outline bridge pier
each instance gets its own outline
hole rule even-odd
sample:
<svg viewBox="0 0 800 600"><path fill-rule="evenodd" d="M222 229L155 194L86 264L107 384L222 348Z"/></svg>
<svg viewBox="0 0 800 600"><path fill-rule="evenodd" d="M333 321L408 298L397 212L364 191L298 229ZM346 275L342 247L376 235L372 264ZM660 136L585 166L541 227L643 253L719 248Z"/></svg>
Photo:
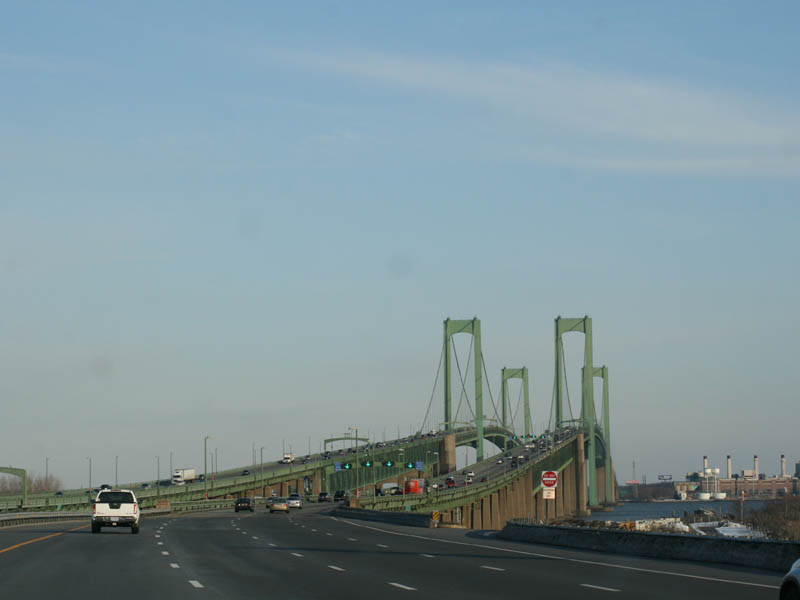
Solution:
<svg viewBox="0 0 800 600"><path fill-rule="evenodd" d="M448 473L456 469L456 435L452 433L444 436L440 442L439 455L439 473Z"/></svg>

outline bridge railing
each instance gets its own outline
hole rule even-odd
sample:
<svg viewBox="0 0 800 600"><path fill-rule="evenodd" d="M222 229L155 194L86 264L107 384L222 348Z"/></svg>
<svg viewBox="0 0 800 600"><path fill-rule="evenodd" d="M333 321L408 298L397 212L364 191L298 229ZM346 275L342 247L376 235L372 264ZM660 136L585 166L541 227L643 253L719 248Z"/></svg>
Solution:
<svg viewBox="0 0 800 600"><path fill-rule="evenodd" d="M469 503L503 488L529 471L538 470L561 470L572 461L570 445L574 442L575 435L559 443L547 452L509 470L501 476L489 481L440 492L429 492L425 494L412 494L364 499L359 503L362 508L385 511L427 511L437 509L443 510ZM530 492L536 491L537 485Z"/></svg>

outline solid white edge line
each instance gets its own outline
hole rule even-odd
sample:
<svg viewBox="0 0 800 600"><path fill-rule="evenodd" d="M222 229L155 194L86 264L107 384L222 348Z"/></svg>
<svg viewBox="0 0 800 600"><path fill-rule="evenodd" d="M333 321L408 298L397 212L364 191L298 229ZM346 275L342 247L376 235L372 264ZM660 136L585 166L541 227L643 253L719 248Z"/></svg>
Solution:
<svg viewBox="0 0 800 600"><path fill-rule="evenodd" d="M170 567L174 569L176 569L180 568L178 563L170 563Z"/></svg>
<svg viewBox="0 0 800 600"><path fill-rule="evenodd" d="M360 527L393 535L456 545L468 546L542 558L607 567L646 573L650 573L701 580L772 589L779 589L779 586L720 578L667 571L609 563L531 552L495 546L424 537L419 535L402 533L378 528L341 519L341 521L355 527Z"/></svg>
<svg viewBox="0 0 800 600"><path fill-rule="evenodd" d="M402 589L409 591L417 591L417 588L412 587L404 585L399 583L393 582L388 582L389 585Z"/></svg>
<svg viewBox="0 0 800 600"><path fill-rule="evenodd" d="M494 567L486 565L481 565L480 568L483 568L488 570L499 571L505 571L505 569L503 568Z"/></svg>
<svg viewBox="0 0 800 600"><path fill-rule="evenodd" d="M329 568L336 571L345 571L346 569L333 565L328 565L328 569Z"/></svg>
<svg viewBox="0 0 800 600"><path fill-rule="evenodd" d="M580 584L580 586L604 591L617 592L621 591L621 590L613 588L606 587L589 584Z"/></svg>
<svg viewBox="0 0 800 600"><path fill-rule="evenodd" d="M204 587L199 581L195 580L189 580L189 583L194 587L199 589L200 588L204 588Z"/></svg>

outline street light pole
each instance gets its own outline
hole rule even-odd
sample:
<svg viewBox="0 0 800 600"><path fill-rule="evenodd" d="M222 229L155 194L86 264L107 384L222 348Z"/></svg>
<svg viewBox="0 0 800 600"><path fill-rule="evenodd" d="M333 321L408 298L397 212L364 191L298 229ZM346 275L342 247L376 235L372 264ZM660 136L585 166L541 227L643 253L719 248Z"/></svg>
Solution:
<svg viewBox="0 0 800 600"><path fill-rule="evenodd" d="M157 492L157 502L160 497L160 486L161 488L160 481L160 456L156 456L157 460L157 478L156 482Z"/></svg>
<svg viewBox="0 0 800 600"><path fill-rule="evenodd" d="M89 462L89 492L91 496L92 487L91 483L92 477L92 461L91 457L86 457L86 458Z"/></svg>
<svg viewBox="0 0 800 600"><path fill-rule="evenodd" d="M208 435L204 437L204 493L205 499L208 499L207 489L208 475L207 460L208 456L207 449L207 441L213 437Z"/></svg>
<svg viewBox="0 0 800 600"><path fill-rule="evenodd" d="M264 496L264 483L263 462L263 453L264 447L263 445L260 449L260 459L261 463L260 466L261 488L262 492L262 496Z"/></svg>
<svg viewBox="0 0 800 600"><path fill-rule="evenodd" d="M45 487L49 492L49 462L50 458L46 456L45 463Z"/></svg>
<svg viewBox="0 0 800 600"><path fill-rule="evenodd" d="M116 455L115 458L115 488L119 487L118 486L118 455Z"/></svg>

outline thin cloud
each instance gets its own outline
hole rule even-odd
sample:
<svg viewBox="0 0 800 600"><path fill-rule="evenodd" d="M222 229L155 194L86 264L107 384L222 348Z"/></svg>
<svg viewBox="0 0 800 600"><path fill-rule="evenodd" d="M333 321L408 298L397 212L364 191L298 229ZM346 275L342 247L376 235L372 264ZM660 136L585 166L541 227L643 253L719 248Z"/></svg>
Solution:
<svg viewBox="0 0 800 600"><path fill-rule="evenodd" d="M370 81L378 84L449 95L462 101L480 103L493 109L498 117L515 120L523 132L560 130L565 136L547 140L566 153L575 148L602 147L603 158L588 157L581 162L590 168L666 172L731 172L764 175L795 175L800 173L800 114L754 97L653 80L590 71L561 63L542 61L528 65L480 61L425 59L366 53L319 53L273 50L266 53L268 59L302 69ZM607 157L607 152L617 153L618 157Z"/></svg>

